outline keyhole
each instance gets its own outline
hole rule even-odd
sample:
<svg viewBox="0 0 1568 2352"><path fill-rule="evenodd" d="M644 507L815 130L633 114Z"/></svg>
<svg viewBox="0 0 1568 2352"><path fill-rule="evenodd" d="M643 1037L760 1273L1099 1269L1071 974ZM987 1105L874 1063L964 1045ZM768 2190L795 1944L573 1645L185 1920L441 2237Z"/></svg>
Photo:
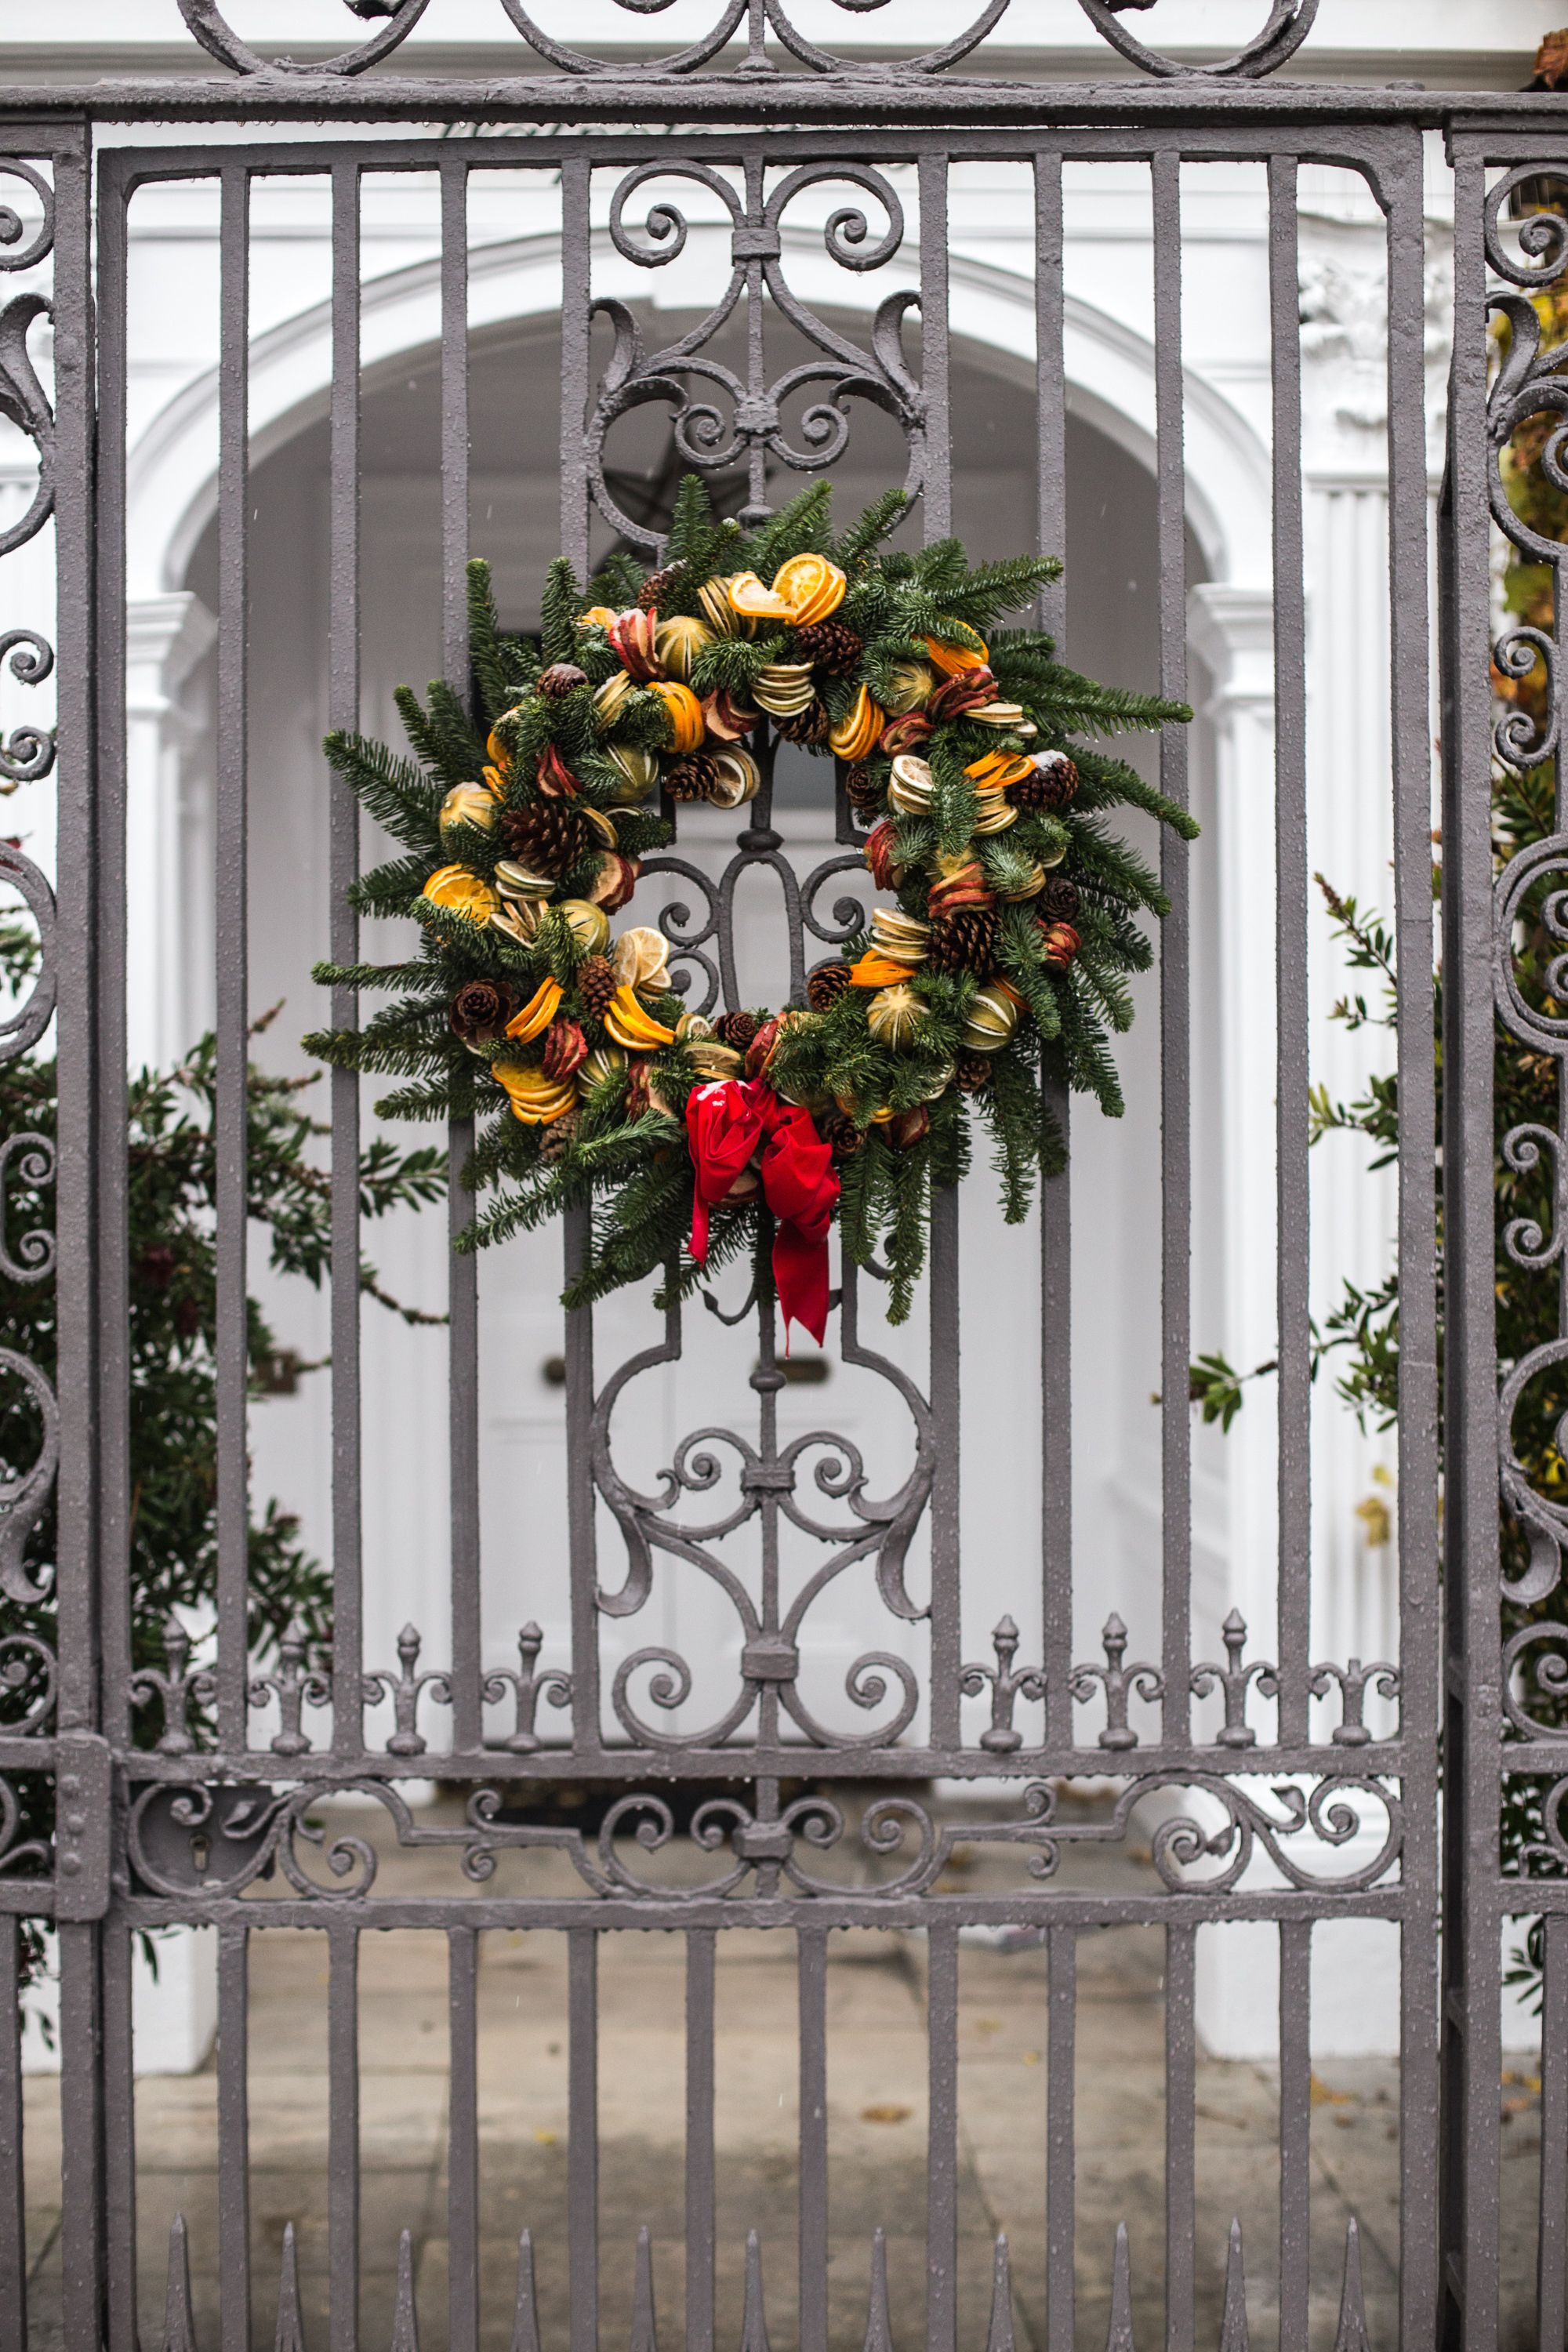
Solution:
<svg viewBox="0 0 1568 2352"><path fill-rule="evenodd" d="M193 1833L191 1841L191 1852L194 1869L198 1877L205 1876L210 1860L210 1842L205 1832L198 1831Z"/></svg>

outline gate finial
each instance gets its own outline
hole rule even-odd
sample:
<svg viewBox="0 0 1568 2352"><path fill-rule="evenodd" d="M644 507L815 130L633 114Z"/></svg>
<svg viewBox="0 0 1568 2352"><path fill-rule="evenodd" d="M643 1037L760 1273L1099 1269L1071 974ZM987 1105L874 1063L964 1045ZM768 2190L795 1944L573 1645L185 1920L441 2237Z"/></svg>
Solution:
<svg viewBox="0 0 1568 2352"><path fill-rule="evenodd" d="M1365 2323L1358 2222L1352 2214L1347 2224L1342 2300L1333 2352L1370 2352L1370 2342Z"/></svg>
<svg viewBox="0 0 1568 2352"><path fill-rule="evenodd" d="M745 2284L741 2352L771 2352L766 2326L759 2238L754 2229L747 2234Z"/></svg>
<svg viewBox="0 0 1568 2352"><path fill-rule="evenodd" d="M893 2352L889 2303L885 2231L879 2225L873 2235L868 2320L863 2352Z"/></svg>
<svg viewBox="0 0 1568 2352"><path fill-rule="evenodd" d="M177 2212L171 2225L164 2320L161 2352L195 2352L189 2265L187 2228L184 2214Z"/></svg>
<svg viewBox="0 0 1568 2352"><path fill-rule="evenodd" d="M391 2352L419 2352L416 2309L414 2290L411 2233L405 2228L400 2234L397 2264L396 2287Z"/></svg>
<svg viewBox="0 0 1568 2352"><path fill-rule="evenodd" d="M647 2227L639 2228L635 2261L634 2291L629 2352L658 2352L650 2237Z"/></svg>
<svg viewBox="0 0 1568 2352"><path fill-rule="evenodd" d="M1238 2219L1233 2219L1230 2227L1219 2352L1250 2352L1247 2314L1241 2227Z"/></svg>
<svg viewBox="0 0 1568 2352"><path fill-rule="evenodd" d="M510 2352L541 2352L536 2303L531 2231L524 2228L519 2238L516 2297Z"/></svg>
<svg viewBox="0 0 1568 2352"><path fill-rule="evenodd" d="M996 2237L994 2262L994 2287L987 2341L987 2352L1015 2352L1008 2242L1005 2233Z"/></svg>
<svg viewBox="0 0 1568 2352"><path fill-rule="evenodd" d="M1135 2352L1131 2313L1129 2237L1125 2223L1119 2223L1116 2233L1113 2263L1112 2293L1106 2352Z"/></svg>
<svg viewBox="0 0 1568 2352"><path fill-rule="evenodd" d="M286 2223L283 2235L275 2334L274 2352L305 2352L300 2291L297 2251L294 2226L291 2221Z"/></svg>

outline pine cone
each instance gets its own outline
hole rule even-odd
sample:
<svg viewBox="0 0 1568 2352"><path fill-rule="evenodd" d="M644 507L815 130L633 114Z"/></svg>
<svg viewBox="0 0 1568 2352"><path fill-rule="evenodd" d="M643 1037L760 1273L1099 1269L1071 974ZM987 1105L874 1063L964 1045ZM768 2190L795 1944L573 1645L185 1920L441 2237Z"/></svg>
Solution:
<svg viewBox="0 0 1568 2352"><path fill-rule="evenodd" d="M587 958L580 967L577 975L578 991L589 1011L595 1019L602 1020L620 984L614 964L606 956L596 954Z"/></svg>
<svg viewBox="0 0 1568 2352"><path fill-rule="evenodd" d="M959 1056L955 1070L954 1084L961 1092L976 1093L989 1083L994 1073L991 1057L982 1055L966 1054Z"/></svg>
<svg viewBox="0 0 1568 2352"><path fill-rule="evenodd" d="M879 806L882 794L882 788L868 768L861 763L847 768L845 776L846 794L853 807L862 811L873 811Z"/></svg>
<svg viewBox="0 0 1568 2352"><path fill-rule="evenodd" d="M579 1121L579 1113L571 1109L561 1117L544 1126L541 1132L540 1144L540 1158L547 1163L558 1162L575 1138Z"/></svg>
<svg viewBox="0 0 1568 2352"><path fill-rule="evenodd" d="M535 874L558 877L576 863L582 849L582 819L568 802L552 799L503 812L500 824L510 855Z"/></svg>
<svg viewBox="0 0 1568 2352"><path fill-rule="evenodd" d="M685 568L684 562L679 561L647 576L637 593L637 606L644 612L656 613L664 595L673 585Z"/></svg>
<svg viewBox="0 0 1568 2352"><path fill-rule="evenodd" d="M1019 809L1038 809L1049 812L1066 807L1076 795L1079 780L1075 763L1063 752L1041 754L1032 775L1009 788L1008 797Z"/></svg>
<svg viewBox="0 0 1568 2352"><path fill-rule="evenodd" d="M508 981L469 980L458 991L449 1008L449 1024L454 1034L466 1044L477 1049L500 1038L519 1003L517 992Z"/></svg>
<svg viewBox="0 0 1568 2352"><path fill-rule="evenodd" d="M848 676L858 663L864 650L862 639L845 624L831 618L807 625L795 633L795 656L832 677Z"/></svg>
<svg viewBox="0 0 1568 2352"><path fill-rule="evenodd" d="M1035 898L1034 909L1038 919L1045 922L1074 922L1079 910L1080 894L1076 885L1065 877L1051 875Z"/></svg>
<svg viewBox="0 0 1568 2352"><path fill-rule="evenodd" d="M934 971L950 974L966 971L984 972L991 968L999 920L994 908L978 908L960 910L945 919L931 923L928 952L928 967Z"/></svg>
<svg viewBox="0 0 1568 2352"><path fill-rule="evenodd" d="M744 1055L763 1024L757 1014L745 1009L726 1013L715 1025L716 1032L721 1042L735 1051Z"/></svg>
<svg viewBox="0 0 1568 2352"><path fill-rule="evenodd" d="M588 683L586 673L574 664L562 661L552 664L542 671L537 682L539 692L550 699L559 699L573 692L576 688Z"/></svg>
<svg viewBox="0 0 1568 2352"><path fill-rule="evenodd" d="M820 962L808 973L806 981L806 998L811 1009L820 1013L828 1012L851 985L850 968L839 958Z"/></svg>
<svg viewBox="0 0 1568 2352"><path fill-rule="evenodd" d="M825 704L818 697L801 714L776 717L773 722L778 735L791 741L808 745L825 742L832 729L833 722Z"/></svg>
<svg viewBox="0 0 1568 2352"><path fill-rule="evenodd" d="M664 787L671 801L683 803L705 801L721 774L719 760L711 754L698 752L676 761L664 772Z"/></svg>

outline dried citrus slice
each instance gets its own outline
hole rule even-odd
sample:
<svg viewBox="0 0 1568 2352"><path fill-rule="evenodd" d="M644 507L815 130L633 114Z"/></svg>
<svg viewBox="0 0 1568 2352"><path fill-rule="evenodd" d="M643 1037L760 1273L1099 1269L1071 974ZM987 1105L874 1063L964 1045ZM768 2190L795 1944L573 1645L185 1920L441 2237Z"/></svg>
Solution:
<svg viewBox="0 0 1568 2352"><path fill-rule="evenodd" d="M425 883L423 895L432 904L460 914L478 923L485 923L500 906L499 895L488 881L470 869L458 864L450 864L434 871Z"/></svg>
<svg viewBox="0 0 1568 2352"><path fill-rule="evenodd" d="M965 670L985 667L989 661L988 650L983 640L976 638L975 646L945 643L929 636L924 640L928 655L933 666L949 677L959 675Z"/></svg>
<svg viewBox="0 0 1568 2352"><path fill-rule="evenodd" d="M728 586L729 602L733 611L743 617L787 622L795 618L793 608L773 589L765 585L755 572L743 572L731 578Z"/></svg>
<svg viewBox="0 0 1568 2352"><path fill-rule="evenodd" d="M545 978L528 1001L506 1025L505 1034L515 1042L528 1042L540 1035L552 1020L562 1000L563 991L560 984L552 978Z"/></svg>
<svg viewBox="0 0 1568 2352"><path fill-rule="evenodd" d="M679 755L696 750L703 740L705 724L701 703L689 688L677 682L656 680L650 682L650 690L663 701L669 715L671 729L671 750Z"/></svg>
<svg viewBox="0 0 1568 2352"><path fill-rule="evenodd" d="M849 714L829 735L829 748L840 758L847 761L862 760L876 747L886 721L885 715L871 698L868 689L863 684L859 688Z"/></svg>
<svg viewBox="0 0 1568 2352"><path fill-rule="evenodd" d="M775 575L773 593L786 604L797 626L810 625L828 616L843 602L847 584L846 573L822 555L807 551L786 560Z"/></svg>

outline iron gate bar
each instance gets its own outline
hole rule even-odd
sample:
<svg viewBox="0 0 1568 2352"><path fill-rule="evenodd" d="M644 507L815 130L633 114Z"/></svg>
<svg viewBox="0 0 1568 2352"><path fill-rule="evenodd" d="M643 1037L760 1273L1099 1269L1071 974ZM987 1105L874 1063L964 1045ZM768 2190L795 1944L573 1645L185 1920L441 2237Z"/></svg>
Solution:
<svg viewBox="0 0 1568 2352"><path fill-rule="evenodd" d="M1220 87L1199 72L1172 80L1078 82L942 79L845 72L830 76L707 77L661 82L645 76L569 78L548 75L443 79L399 74L366 81L329 76L116 78L74 84L28 85L6 113L8 144L16 152L43 153L47 127L63 119L79 126L258 120L276 123L347 121L560 126L623 123L642 133L657 111L682 129L744 123L784 134L811 129L938 131L965 140L1004 124L1045 134L1118 123L1135 132L1158 124L1164 134L1202 135L1222 119L1237 138L1269 129L1377 131L1402 124L1497 142L1521 139L1531 150L1547 144L1563 121L1561 94L1285 81Z"/></svg>

